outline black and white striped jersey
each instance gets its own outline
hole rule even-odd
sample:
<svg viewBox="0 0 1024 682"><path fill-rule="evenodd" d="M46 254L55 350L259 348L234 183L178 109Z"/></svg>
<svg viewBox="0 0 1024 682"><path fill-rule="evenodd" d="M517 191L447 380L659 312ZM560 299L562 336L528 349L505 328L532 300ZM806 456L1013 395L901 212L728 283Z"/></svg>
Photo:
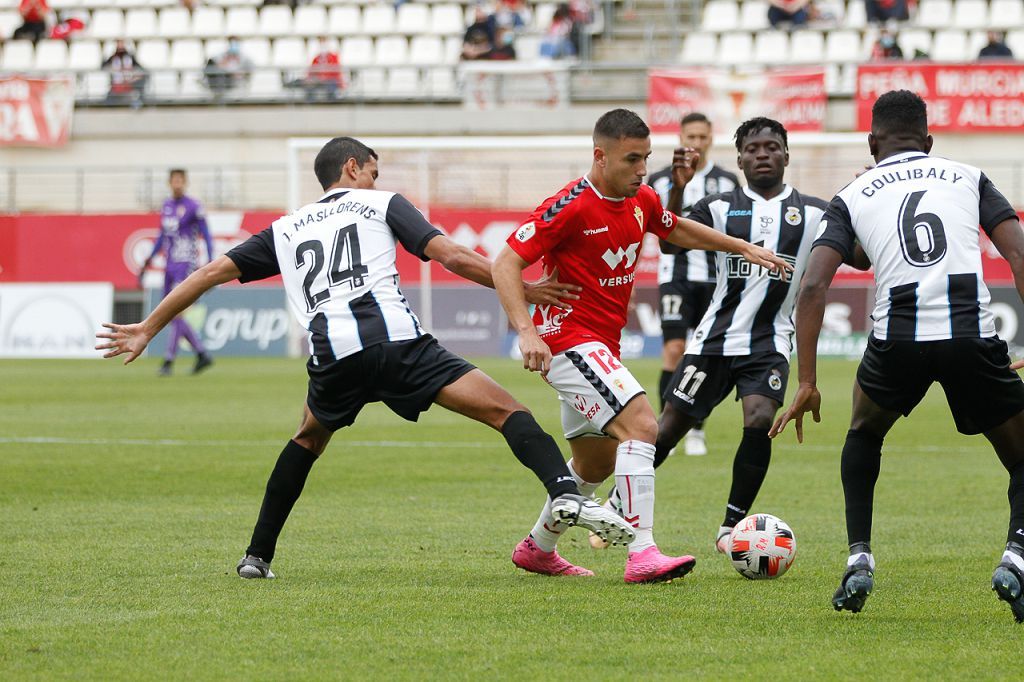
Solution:
<svg viewBox="0 0 1024 682"><path fill-rule="evenodd" d="M662 252L659 260L658 281L660 285L670 282L714 282L716 278L716 257L714 252L689 249L683 249L673 244L661 241ZM705 196L730 192L740 185L737 176L721 168L709 161L703 170L697 172L683 190L683 217L687 215L694 205ZM671 170L671 165L651 175L648 182L659 195L663 205L667 206L669 194L673 186Z"/></svg>
<svg viewBox="0 0 1024 682"><path fill-rule="evenodd" d="M709 306L685 352L689 354L728 356L741 356L767 352L779 352L788 358L792 351L793 322L792 315L796 292L819 224L827 204L821 199L803 195L789 185L777 196L768 201L748 188L738 188L729 193L710 196L697 203L688 217L727 234L769 248L796 268L787 280L734 254L718 253L716 286Z"/></svg>
<svg viewBox="0 0 1024 682"><path fill-rule="evenodd" d="M971 337L990 337L996 334L993 317L988 307L990 296L982 277L979 225L988 233L1003 220L1017 216L1012 207L979 168L918 152L906 152L887 158L852 182L833 198L822 221L815 244L831 246L849 260L858 241L874 266L876 285L876 304L872 314L874 336L880 340L936 340Z"/></svg>
<svg viewBox="0 0 1024 682"><path fill-rule="evenodd" d="M291 310L309 334L309 350L316 365L353 354L378 343L414 339L424 334L400 288L396 264L397 244L424 260L427 242L442 232L428 223L408 199L392 192L356 189L335 189L324 195L321 199L279 219L268 228L227 253L242 273L238 280L244 283L281 274Z"/></svg>

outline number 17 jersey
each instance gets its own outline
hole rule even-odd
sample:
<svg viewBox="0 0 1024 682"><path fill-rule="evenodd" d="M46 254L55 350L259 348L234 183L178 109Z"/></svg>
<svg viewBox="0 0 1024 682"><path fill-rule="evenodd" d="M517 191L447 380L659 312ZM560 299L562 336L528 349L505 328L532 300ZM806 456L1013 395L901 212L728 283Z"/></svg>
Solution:
<svg viewBox="0 0 1024 682"><path fill-rule="evenodd" d="M989 234L1000 223L1017 215L1010 205L979 168L918 152L906 152L886 158L838 193L824 214L814 246L829 245L850 261L856 241L860 243L874 266L876 282L873 335L879 340L923 341L996 336L994 320L988 306L991 299L983 278L979 228Z"/></svg>
<svg viewBox="0 0 1024 682"><path fill-rule="evenodd" d="M319 200L275 221L270 227L226 253L241 271L240 283L281 274L291 310L309 334L309 349L314 364L322 364L353 354L378 343L415 339L424 333L401 290L396 263L397 243L424 261L427 243L442 232L428 223L410 202L398 194L379 190L339 189L330 191Z"/></svg>

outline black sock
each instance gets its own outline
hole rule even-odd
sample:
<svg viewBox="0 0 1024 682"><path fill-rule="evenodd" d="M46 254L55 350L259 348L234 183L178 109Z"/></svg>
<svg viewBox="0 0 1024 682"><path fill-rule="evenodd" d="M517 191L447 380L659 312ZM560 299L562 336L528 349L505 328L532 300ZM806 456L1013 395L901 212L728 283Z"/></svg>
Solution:
<svg viewBox="0 0 1024 682"><path fill-rule="evenodd" d="M668 446L659 440L656 444L656 448L654 460L654 468L657 469L668 457L670 452L674 445Z"/></svg>
<svg viewBox="0 0 1024 682"><path fill-rule="evenodd" d="M883 439L873 434L851 429L848 433L842 453L841 466L841 476L844 492L848 541L852 549L853 545L859 543L869 544L871 537L874 487L879 475L881 454Z"/></svg>
<svg viewBox="0 0 1024 682"><path fill-rule="evenodd" d="M290 439L282 451L267 483L265 494L251 541L246 553L263 559L268 562L273 559L279 534L294 504L302 492L307 477L318 456Z"/></svg>
<svg viewBox="0 0 1024 682"><path fill-rule="evenodd" d="M530 413L523 411L518 411L509 416L501 428L502 433L516 457L522 464L531 470L544 485L552 499L564 494L580 494L578 488L554 439L542 429Z"/></svg>
<svg viewBox="0 0 1024 682"><path fill-rule="evenodd" d="M732 483L723 526L733 527L746 516L758 493L766 475L771 457L771 441L768 436L769 429L762 428L744 427L743 436L734 460Z"/></svg>
<svg viewBox="0 0 1024 682"><path fill-rule="evenodd" d="M1012 542L1018 545L1024 545L1024 463L1020 463L1010 473L1010 479L1008 491L1008 495L1010 506L1010 523L1008 533L1008 542Z"/></svg>
<svg viewBox="0 0 1024 682"><path fill-rule="evenodd" d="M659 408L664 409L664 397L668 389L672 377L675 371L670 370L666 370L662 369L659 380Z"/></svg>
<svg viewBox="0 0 1024 682"><path fill-rule="evenodd" d="M693 425L693 430L703 431L705 423L705 419L702 419Z"/></svg>

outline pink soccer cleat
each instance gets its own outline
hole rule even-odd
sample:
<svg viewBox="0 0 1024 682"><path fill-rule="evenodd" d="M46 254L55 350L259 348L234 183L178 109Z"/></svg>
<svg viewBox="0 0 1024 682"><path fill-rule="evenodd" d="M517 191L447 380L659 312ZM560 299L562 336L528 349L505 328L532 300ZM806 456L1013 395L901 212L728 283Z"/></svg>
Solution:
<svg viewBox="0 0 1024 682"><path fill-rule="evenodd" d="M671 557L662 554L655 545L640 552L633 552L628 555L624 578L626 583L644 583L667 582L685 575L691 571L695 565L696 559L692 556Z"/></svg>
<svg viewBox="0 0 1024 682"><path fill-rule="evenodd" d="M514 565L527 571L544 575L557 576L571 575L584 576L594 576L593 572L588 569L574 565L564 559L556 551L545 552L539 548L531 537L527 537L516 546L512 556L512 561Z"/></svg>

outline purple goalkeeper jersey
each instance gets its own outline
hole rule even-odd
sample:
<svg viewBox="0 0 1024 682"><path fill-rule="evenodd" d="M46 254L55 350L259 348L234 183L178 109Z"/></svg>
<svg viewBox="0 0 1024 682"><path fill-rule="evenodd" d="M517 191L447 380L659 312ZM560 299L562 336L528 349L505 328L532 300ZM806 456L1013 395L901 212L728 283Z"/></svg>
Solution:
<svg viewBox="0 0 1024 682"><path fill-rule="evenodd" d="M191 270L198 266L200 254L200 239L205 240L207 260L212 260L213 245L202 206L195 199L185 196L180 199L169 198L165 201L161 210L161 227L160 234L154 245L152 256L166 248L167 270Z"/></svg>

